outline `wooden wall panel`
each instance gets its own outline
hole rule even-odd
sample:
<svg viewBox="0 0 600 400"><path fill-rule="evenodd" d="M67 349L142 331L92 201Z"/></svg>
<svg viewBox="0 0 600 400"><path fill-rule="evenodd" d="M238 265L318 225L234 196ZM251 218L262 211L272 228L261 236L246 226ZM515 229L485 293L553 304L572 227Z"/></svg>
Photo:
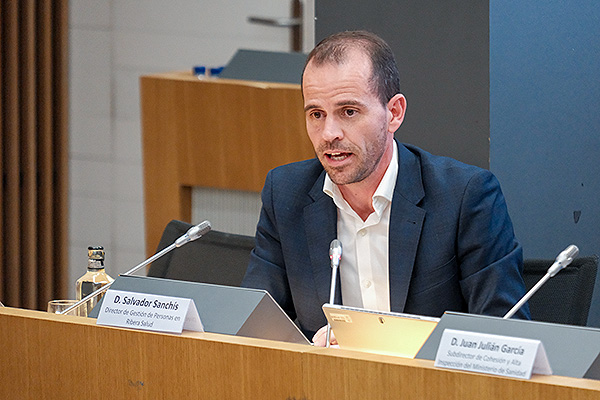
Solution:
<svg viewBox="0 0 600 400"><path fill-rule="evenodd" d="M2 66L0 86L0 102L2 117L0 125L1 139L0 164L2 175L0 218L0 301L8 305L30 308L45 309L48 300L66 296L67 210L68 158L67 103L68 1L34 0L13 1L0 0L0 57Z"/></svg>
<svg viewBox="0 0 600 400"><path fill-rule="evenodd" d="M314 157L314 152L305 130L303 102L299 85L241 81L220 79L200 80L188 72L160 74L142 77L140 82L142 117L146 241L148 256L154 253L164 228L171 219L189 221L191 217L191 187L197 186L224 189L260 192L268 170L279 165Z"/></svg>

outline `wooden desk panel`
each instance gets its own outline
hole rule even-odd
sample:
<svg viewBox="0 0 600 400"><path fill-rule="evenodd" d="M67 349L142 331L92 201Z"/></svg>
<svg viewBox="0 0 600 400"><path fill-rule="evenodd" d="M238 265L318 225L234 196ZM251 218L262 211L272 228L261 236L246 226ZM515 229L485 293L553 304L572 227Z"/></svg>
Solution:
<svg viewBox="0 0 600 400"><path fill-rule="evenodd" d="M540 400L555 399L588 400L600 398L600 381L553 376L534 376L530 381L435 368L432 361L414 360L334 349L314 348L309 346L207 333L185 332L181 335L163 334L95 325L94 319L47 314L43 312L10 308L0 308L0 335L2 346L0 354L0 398L70 399L75 398L144 399L292 399L321 400L339 399L354 400L374 399L441 400L499 399Z"/></svg>
<svg viewBox="0 0 600 400"><path fill-rule="evenodd" d="M97 326L94 319L49 314L37 311L5 308L0 310L0 333L2 348L0 355L0 399L180 399L285 399L291 396L300 399L302 391L302 350L300 345L254 340L204 333L185 332L182 336Z"/></svg>
<svg viewBox="0 0 600 400"><path fill-rule="evenodd" d="M142 124L146 234L147 253L153 255L165 225L172 219L191 221L191 187L196 186L260 192L268 170L282 164L314 157L314 151L306 133L300 85L224 80L199 80L190 73L167 73L142 77L140 81Z"/></svg>
<svg viewBox="0 0 600 400"><path fill-rule="evenodd" d="M303 359L305 371L313 371L304 388L306 399L391 399L464 400L473 399L484 400L529 399L533 400L556 399L598 399L600 395L600 381L566 377L534 375L530 381L433 367L433 360L416 360L331 349L315 349Z"/></svg>

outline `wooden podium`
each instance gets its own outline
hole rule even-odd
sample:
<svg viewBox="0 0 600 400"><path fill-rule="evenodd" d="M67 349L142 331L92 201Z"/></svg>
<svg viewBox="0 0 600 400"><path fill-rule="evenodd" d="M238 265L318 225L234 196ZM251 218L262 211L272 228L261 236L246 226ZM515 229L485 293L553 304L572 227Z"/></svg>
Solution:
<svg viewBox="0 0 600 400"><path fill-rule="evenodd" d="M362 400L367 399L444 399L534 399L538 400L559 399L579 400L600 398L600 381L552 376L534 376L530 381L435 368L432 361L414 360L341 350L206 333L186 332L181 335L165 334L95 325L95 319L50 314L38 311L0 307L0 334L2 350L0 354L0 398L7 399L250 399Z"/></svg>
<svg viewBox="0 0 600 400"><path fill-rule="evenodd" d="M260 192L268 170L282 164L314 157L314 151L306 133L300 85L216 79L200 80L189 72L176 72L140 77L145 202L146 246L148 255L153 254L164 228L170 220L175 219L191 222L191 188L195 186Z"/></svg>

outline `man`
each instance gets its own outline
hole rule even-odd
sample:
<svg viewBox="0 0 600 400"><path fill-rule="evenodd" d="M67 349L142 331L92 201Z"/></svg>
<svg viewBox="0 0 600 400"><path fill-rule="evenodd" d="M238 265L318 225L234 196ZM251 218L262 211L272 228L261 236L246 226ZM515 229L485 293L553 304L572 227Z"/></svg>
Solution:
<svg viewBox="0 0 600 400"><path fill-rule="evenodd" d="M403 122L407 103L400 91L398 70L390 48L381 38L367 32L342 32L325 39L310 53L303 73L302 88L307 131L318 158L278 167L268 173L262 195L263 204L256 234L256 242L243 285L267 290L309 338L321 327L314 344L325 345L322 327L327 323L320 306L328 301L331 270L328 255L330 242L337 237L343 245L343 256L340 265L340 286L335 303L376 310L401 312L439 317L447 310L502 316L526 293L522 275L522 250L515 238L502 193L495 177L488 171L447 158L434 156L418 148L396 142L393 135ZM523 308L517 316L528 319L528 308Z"/></svg>

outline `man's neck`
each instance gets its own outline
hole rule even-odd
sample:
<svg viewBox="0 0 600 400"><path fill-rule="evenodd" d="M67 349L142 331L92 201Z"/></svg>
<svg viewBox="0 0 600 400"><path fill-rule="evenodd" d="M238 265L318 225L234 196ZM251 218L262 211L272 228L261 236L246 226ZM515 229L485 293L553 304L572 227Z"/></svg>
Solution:
<svg viewBox="0 0 600 400"><path fill-rule="evenodd" d="M358 187L359 183L355 183L355 184L338 186L343 197L350 206L364 222L373 211L374 211L372 203L372 197L377 187L376 185L373 189Z"/></svg>
<svg viewBox="0 0 600 400"><path fill-rule="evenodd" d="M372 174L362 181L345 185L338 185L341 194L348 204L364 222L368 217L374 211L372 199L384 176L389 166L393 156L393 151L394 141L382 158L380 164Z"/></svg>

